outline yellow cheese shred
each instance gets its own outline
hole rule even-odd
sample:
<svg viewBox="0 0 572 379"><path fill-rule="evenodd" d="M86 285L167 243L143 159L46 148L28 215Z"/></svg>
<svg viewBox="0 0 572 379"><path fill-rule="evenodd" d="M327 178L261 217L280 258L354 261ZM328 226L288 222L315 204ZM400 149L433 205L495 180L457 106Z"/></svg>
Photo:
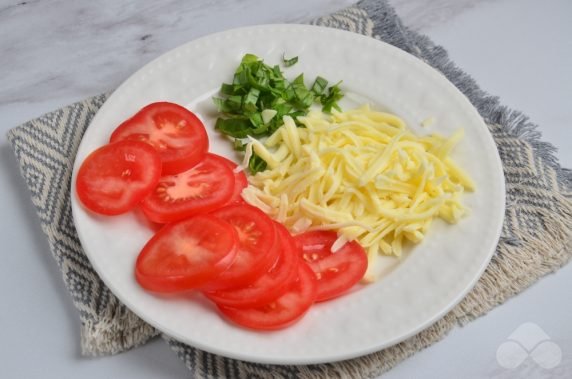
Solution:
<svg viewBox="0 0 572 379"><path fill-rule="evenodd" d="M462 192L475 190L475 184L468 174L451 158L450 153L463 137L463 131L459 130L448 138L436 134L417 136L407 129L404 121L392 114L373 111L366 105L346 112L335 112L331 115L313 111L298 120L305 126L299 129L291 118L285 117L283 126L265 141L251 140L246 149L248 155L255 152L268 163L268 169L249 177L249 187L242 192L244 200L259 208L294 231L317 230L337 230L339 237L338 246L346 241L357 240L367 252L369 267L364 280L371 280L376 258L379 254L400 256L405 241L419 243L424 237L433 219L439 218L454 224L469 211L461 202Z"/></svg>

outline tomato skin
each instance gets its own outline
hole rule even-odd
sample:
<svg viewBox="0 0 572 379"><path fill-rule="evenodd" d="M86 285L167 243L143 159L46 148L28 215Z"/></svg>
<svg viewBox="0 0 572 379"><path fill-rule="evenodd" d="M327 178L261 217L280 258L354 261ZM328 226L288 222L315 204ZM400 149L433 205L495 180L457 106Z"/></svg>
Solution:
<svg viewBox="0 0 572 379"><path fill-rule="evenodd" d="M276 232L273 220L257 208L247 204L236 204L223 207L211 213L214 217L218 217L234 226L238 233L239 245L237 256L232 266L201 289L205 291L225 290L247 286L266 273L276 262L280 253L280 245L276 242Z"/></svg>
<svg viewBox="0 0 572 379"><path fill-rule="evenodd" d="M298 248L293 238L283 225L275 223L277 232L278 242L281 248L281 253L276 263L269 271L252 283L244 287L228 290L223 290L208 292L203 292L207 297L219 305L227 306L237 308L247 308L261 306L274 300L283 294L288 288L286 284L294 280L297 274L297 268L300 261Z"/></svg>
<svg viewBox="0 0 572 379"><path fill-rule="evenodd" d="M237 170L238 165L228 159L220 157L224 159L228 166L233 172L235 181L234 182L234 190L233 194L226 205L237 204L245 203L241 195L243 189L248 186L248 181L246 176L243 170Z"/></svg>
<svg viewBox="0 0 572 379"><path fill-rule="evenodd" d="M235 189L228 204L235 204L246 203L242 197L242 192L248 185L248 181L244 171L240 171L235 173Z"/></svg>
<svg viewBox="0 0 572 379"><path fill-rule="evenodd" d="M116 215L124 213L134 208L158 183L161 172L161 163L160 158L156 151L145 143L134 141L123 141L113 144L105 145L97 149L86 157L79 169L76 179L76 191L79 199L85 207L94 212L105 215Z"/></svg>
<svg viewBox="0 0 572 379"><path fill-rule="evenodd" d="M220 156L213 154L207 154L202 161L185 172L175 175L162 176L154 190L142 201L142 210L149 220L156 223L165 223L178 221L195 215L209 212L218 208L227 203L234 191L234 175Z"/></svg>
<svg viewBox="0 0 572 379"><path fill-rule="evenodd" d="M221 313L227 318L237 324L250 329L261 330L272 330L281 329L291 325L300 320L314 303L317 291L317 282L313 271L303 261L298 266L298 271L296 279L287 284L287 290L283 295L271 302L262 306L250 308L234 308L221 305L217 305Z"/></svg>
<svg viewBox="0 0 572 379"><path fill-rule="evenodd" d="M300 249L302 259L309 265L314 272L318 280L317 302L328 300L342 295L362 279L367 269L367 256L363 248L358 243L354 241L346 243L343 247L334 253L331 252L331 247L338 238L336 232L326 231L311 231L295 236L296 243Z"/></svg>
<svg viewBox="0 0 572 379"><path fill-rule="evenodd" d="M169 293L187 291L198 287L217 276L231 265L237 253L238 239L233 227L220 219L207 215L200 215L179 222L166 225L150 239L140 252L135 265L135 277L139 284L147 290L156 292Z"/></svg>
<svg viewBox="0 0 572 379"><path fill-rule="evenodd" d="M144 107L131 117L122 123L115 129L110 138L111 143L123 140L134 140L146 142L155 148L161 155L163 175L173 175L187 170L198 163L208 151L209 145L208 137L204 125L196 115L187 109L177 104L168 102L155 102Z"/></svg>

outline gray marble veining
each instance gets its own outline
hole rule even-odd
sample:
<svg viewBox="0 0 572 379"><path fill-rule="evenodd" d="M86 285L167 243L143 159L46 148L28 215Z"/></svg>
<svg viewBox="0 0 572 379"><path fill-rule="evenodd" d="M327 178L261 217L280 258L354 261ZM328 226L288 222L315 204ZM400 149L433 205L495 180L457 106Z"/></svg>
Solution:
<svg viewBox="0 0 572 379"><path fill-rule="evenodd" d="M50 1L4 1L0 6L0 105L33 103L55 98L80 98L113 89L137 69L162 53L199 36L229 28L262 23L301 22L352 4L354 0L276 1L253 0L234 1L230 0L206 1L169 0L163 1L140 0L120 1L111 0L85 1L56 0ZM472 5L475 0L440 0L431 2L427 0L393 0L394 5L403 16L405 23L419 30L442 21L444 17L451 17Z"/></svg>
<svg viewBox="0 0 572 379"><path fill-rule="evenodd" d="M351 0L300 2L271 2L256 0L236 2L226 0L209 2L176 0L162 1L78 1L56 0L52 1L23 2L15 3L0 8L0 63L1 71L0 104L38 101L48 97L85 96L112 89L137 69L162 53L194 38L227 28L261 23L298 22L320 15L326 9L337 9L352 4ZM284 7L294 8L284 13ZM284 20L283 13L290 15Z"/></svg>
<svg viewBox="0 0 572 379"><path fill-rule="evenodd" d="M495 0L434 0L430 1L426 0L392 0L391 2L406 25L415 30L422 30L427 29L439 24L443 24L458 15L481 4L497 1Z"/></svg>

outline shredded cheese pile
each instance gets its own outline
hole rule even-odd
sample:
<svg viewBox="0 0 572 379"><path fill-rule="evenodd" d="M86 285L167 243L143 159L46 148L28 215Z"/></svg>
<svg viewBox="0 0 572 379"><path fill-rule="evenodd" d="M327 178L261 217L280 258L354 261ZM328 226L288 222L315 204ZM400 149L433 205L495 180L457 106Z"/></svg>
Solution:
<svg viewBox="0 0 572 379"><path fill-rule="evenodd" d="M367 106L341 113L337 112L329 115L314 111L298 120L305 126L298 128L290 117L284 117L284 125L263 142L250 138L246 150L245 163L254 152L267 162L268 169L249 177L249 185L242 193L243 198L289 228L294 233L319 229L337 230L339 238L332 250L341 247L346 241L357 240L367 252L369 267L364 279L373 281L372 272L378 253L400 256L404 239L418 244L423 238L434 218L439 217L450 223L456 223L468 210L460 202L464 190L472 191L475 187L473 181L448 155L464 134L460 129L449 138L435 134L419 137L408 131L404 122L395 115L373 111Z"/></svg>

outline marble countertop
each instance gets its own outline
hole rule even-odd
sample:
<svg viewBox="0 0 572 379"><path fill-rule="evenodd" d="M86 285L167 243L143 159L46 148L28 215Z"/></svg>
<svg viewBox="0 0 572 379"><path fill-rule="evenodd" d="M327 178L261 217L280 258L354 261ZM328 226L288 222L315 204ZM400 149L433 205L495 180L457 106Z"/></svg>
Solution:
<svg viewBox="0 0 572 379"><path fill-rule="evenodd" d="M176 46L202 35L239 26L270 23L299 22L351 5L353 0L294 0L287 2L272 2L261 0L169 1L125 1L103 0L84 2L70 0L26 1L0 0L0 127L3 135L12 127L61 106L114 88L145 63ZM561 164L572 168L572 106L572 45L571 2L567 0L540 2L533 0L392 0L406 25L424 33L446 48L455 62L474 77L485 90L500 97L504 104L527 113L539 126L545 140L558 147ZM3 307L0 317L3 328L0 349L3 376L30 378L118 378L178 378L188 376L188 371L166 344L159 340L115 357L89 359L79 356L79 321L49 250L11 150L5 139L1 141L0 190L4 198L0 232L4 243L0 279ZM501 368L496 359L497 349L515 329L527 322L537 324L561 348L572 377L572 304L569 293L572 286L572 265L568 265L478 320L455 330L444 340L410 358L384 376L388 378L434 377L449 378L513 377L517 372ZM550 378L550 370L544 370L543 375Z"/></svg>

